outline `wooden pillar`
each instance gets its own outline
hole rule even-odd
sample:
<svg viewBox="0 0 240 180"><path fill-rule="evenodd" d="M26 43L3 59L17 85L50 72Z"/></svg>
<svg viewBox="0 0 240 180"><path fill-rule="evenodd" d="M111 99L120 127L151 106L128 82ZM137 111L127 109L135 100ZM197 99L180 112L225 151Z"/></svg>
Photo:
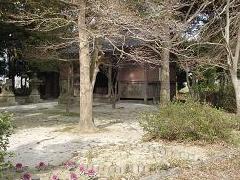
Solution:
<svg viewBox="0 0 240 180"><path fill-rule="evenodd" d="M147 70L147 65L144 65L144 82L143 89L144 99L144 103L147 104L148 102L148 92L147 91L148 85Z"/></svg>
<svg viewBox="0 0 240 180"><path fill-rule="evenodd" d="M71 84L71 65L69 62L68 69L67 84L67 98L66 109L66 113L69 113L70 111L71 97L71 91L70 93L71 89L71 86L70 88Z"/></svg>
<svg viewBox="0 0 240 180"><path fill-rule="evenodd" d="M120 81L119 80L119 76L120 72L119 74L120 68L118 68L117 71L116 81L115 86L115 90L117 90L116 94L117 98L116 97L117 101L120 101L121 97L122 90Z"/></svg>
<svg viewBox="0 0 240 180"><path fill-rule="evenodd" d="M110 62L108 69L108 97L111 97L112 87L113 89L112 84L112 65Z"/></svg>

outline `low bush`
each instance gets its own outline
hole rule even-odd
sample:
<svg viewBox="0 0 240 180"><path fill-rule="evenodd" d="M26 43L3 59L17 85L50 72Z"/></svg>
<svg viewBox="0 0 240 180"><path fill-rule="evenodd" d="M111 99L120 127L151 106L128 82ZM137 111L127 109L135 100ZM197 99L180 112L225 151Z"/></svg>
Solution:
<svg viewBox="0 0 240 180"><path fill-rule="evenodd" d="M140 124L143 128L148 134L152 138L159 138L169 140L188 140L197 141L197 140L210 142L219 141L217 140L229 142L231 138L231 128L238 126L238 122L235 116L218 109L212 107L206 104L199 103L192 100L188 100L184 103L174 102L165 107L161 108L159 112L154 114L152 113L146 113L141 115L140 120Z"/></svg>
<svg viewBox="0 0 240 180"><path fill-rule="evenodd" d="M220 93L219 91L218 103L216 105L224 109L229 112L234 112L232 113L236 112L236 99L233 85L226 85L222 91Z"/></svg>
<svg viewBox="0 0 240 180"><path fill-rule="evenodd" d="M10 114L6 113L0 113L0 176L1 174L1 170L3 169L5 165L4 161L4 157L8 154L6 152L9 142L9 140L8 139L12 132L13 128L11 121L12 117Z"/></svg>

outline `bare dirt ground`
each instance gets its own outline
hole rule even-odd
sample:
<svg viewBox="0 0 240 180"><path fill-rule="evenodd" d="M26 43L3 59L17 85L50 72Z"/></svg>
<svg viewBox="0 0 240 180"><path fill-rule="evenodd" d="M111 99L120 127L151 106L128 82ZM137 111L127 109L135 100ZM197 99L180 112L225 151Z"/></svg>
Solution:
<svg viewBox="0 0 240 180"><path fill-rule="evenodd" d="M89 134L80 134L77 129L79 117L78 111L78 107L71 107L71 114L66 114L63 107L58 106L55 102L34 105L20 106L8 108L1 108L0 111L7 110L14 114L15 133L10 137L10 145L8 151L14 153L14 156L8 159L14 164L19 163L29 167L29 171L42 179L49 179L54 172L67 179L69 178L69 172L61 166L64 162L71 161L93 167L97 170L98 176L102 179L189 179L219 179L240 179L240 175L236 169L239 167L240 159L238 149L233 147L222 144L205 145L191 143L187 144L174 142L144 142L142 139L144 133L138 122L138 117L141 112L157 111L158 107L151 105L146 105L134 103L119 103L116 109L112 109L110 104L94 103L94 120L99 130L95 133ZM44 162L51 165L51 170L42 172L35 171L34 168L40 162ZM17 179L22 175L19 173L8 172L8 179ZM221 174L218 167L219 163L221 166Z"/></svg>

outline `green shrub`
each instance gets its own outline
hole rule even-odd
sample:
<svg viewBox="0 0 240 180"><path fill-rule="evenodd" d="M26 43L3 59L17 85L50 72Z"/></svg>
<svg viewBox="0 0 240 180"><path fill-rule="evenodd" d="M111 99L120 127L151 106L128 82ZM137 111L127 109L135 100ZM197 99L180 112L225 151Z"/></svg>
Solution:
<svg viewBox="0 0 240 180"><path fill-rule="evenodd" d="M186 103L175 102L165 107L161 108L159 113L152 114L148 113L142 114L140 120L140 124L143 128L148 134L152 138L159 138L169 140L190 140L194 141L199 140L211 142L218 140L229 141L231 136L231 127L237 127L236 117L225 112L212 107L206 104L202 104L188 99Z"/></svg>
<svg viewBox="0 0 240 180"><path fill-rule="evenodd" d="M217 106L218 106L224 109L229 112L236 112L236 99L233 85L229 84L231 85L226 85L223 89L219 94L219 100Z"/></svg>
<svg viewBox="0 0 240 180"><path fill-rule="evenodd" d="M5 164L4 162L4 158L7 154L6 152L9 142L9 140L8 139L11 134L13 129L11 121L12 117L10 114L6 113L0 113L0 174L1 176L1 171Z"/></svg>

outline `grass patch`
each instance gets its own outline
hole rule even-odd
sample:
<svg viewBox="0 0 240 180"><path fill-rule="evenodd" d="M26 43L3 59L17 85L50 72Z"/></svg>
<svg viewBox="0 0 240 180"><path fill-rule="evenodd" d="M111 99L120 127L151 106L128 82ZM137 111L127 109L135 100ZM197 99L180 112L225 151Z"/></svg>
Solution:
<svg viewBox="0 0 240 180"><path fill-rule="evenodd" d="M219 141L232 142L231 133L234 128L239 128L239 118L232 114L230 114L212 107L206 104L204 104L190 100L184 103L176 102L171 103L167 106L160 109L158 113L145 113L140 116L140 124L151 138L157 138L164 139L172 141L174 140L187 141L201 141L212 142Z"/></svg>

